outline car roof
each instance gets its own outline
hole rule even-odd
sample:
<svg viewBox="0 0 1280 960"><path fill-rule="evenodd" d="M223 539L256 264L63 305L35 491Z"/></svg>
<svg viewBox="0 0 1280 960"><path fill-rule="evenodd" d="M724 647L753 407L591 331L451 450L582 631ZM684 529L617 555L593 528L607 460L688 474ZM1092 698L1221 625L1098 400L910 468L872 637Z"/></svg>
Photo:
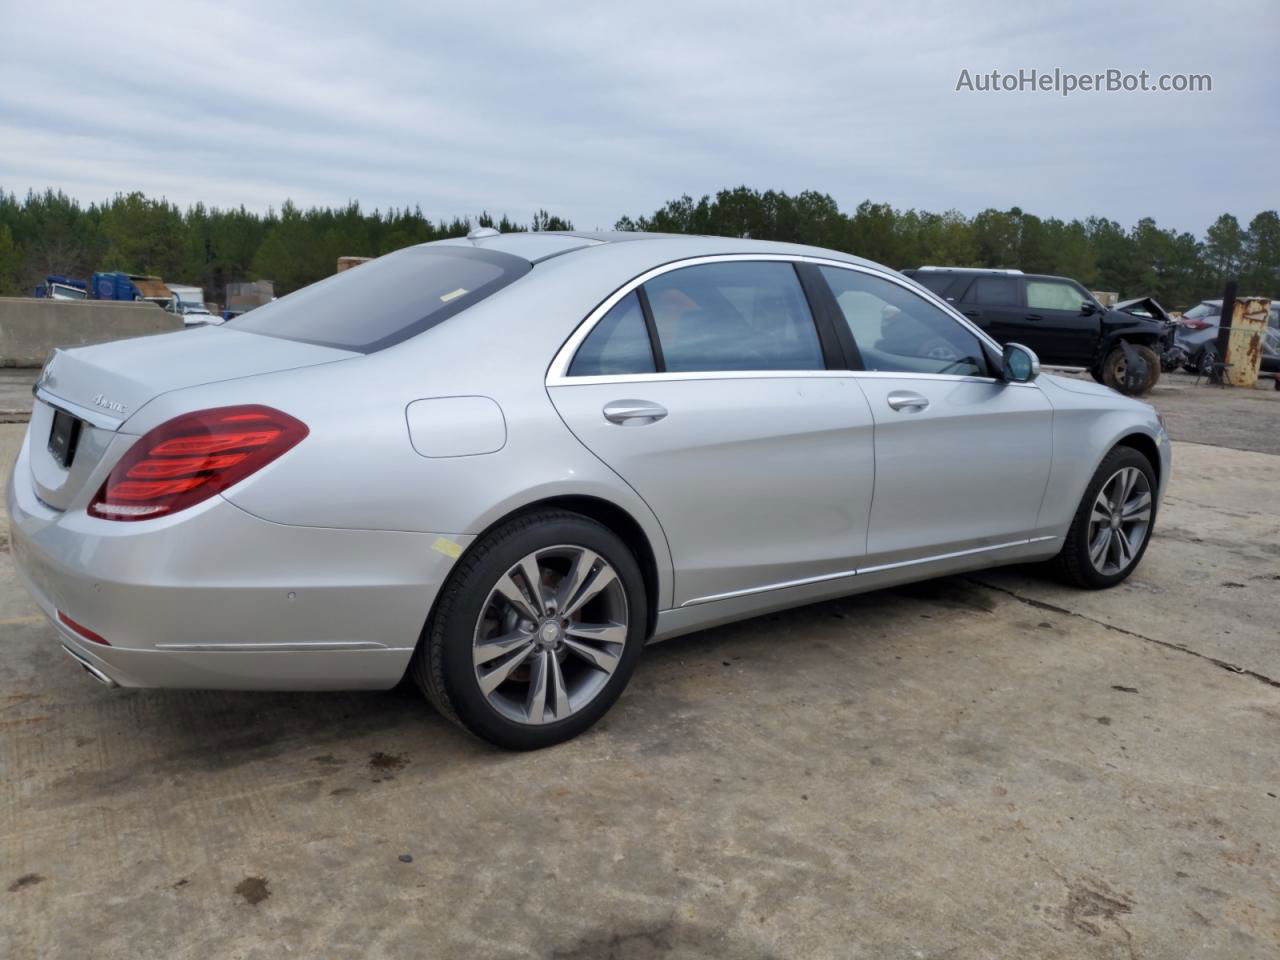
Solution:
<svg viewBox="0 0 1280 960"><path fill-rule="evenodd" d="M1002 276L1035 280L1056 280L1080 283L1073 278L1055 275L1026 273L1015 269L1004 269L965 267L922 267L906 271L907 276L915 277L918 273L935 274L950 274L974 276Z"/></svg>
<svg viewBox="0 0 1280 960"><path fill-rule="evenodd" d="M515 255L533 263L605 245L643 243L658 263L687 257L750 253L819 257L862 265L882 271L895 272L881 264L842 252L808 245L743 238L633 231L541 231L537 232L499 233L435 241L439 245L461 245Z"/></svg>

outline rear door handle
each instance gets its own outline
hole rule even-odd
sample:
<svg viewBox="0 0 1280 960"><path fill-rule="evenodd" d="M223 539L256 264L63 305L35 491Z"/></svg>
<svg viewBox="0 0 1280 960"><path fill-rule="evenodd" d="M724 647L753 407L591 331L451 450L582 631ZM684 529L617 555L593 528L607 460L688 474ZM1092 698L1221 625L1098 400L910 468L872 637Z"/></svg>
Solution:
<svg viewBox="0 0 1280 960"><path fill-rule="evenodd" d="M610 422L621 425L641 425L655 422L667 416L668 411L659 404L640 400L619 400L608 403L603 409L603 416Z"/></svg>
<svg viewBox="0 0 1280 960"><path fill-rule="evenodd" d="M1026 314L1026 319L1032 321L1041 321L1044 319L1043 315L1037 314L1030 314Z"/></svg>
<svg viewBox="0 0 1280 960"><path fill-rule="evenodd" d="M976 318L981 316L981 311L975 310L965 310L964 315L971 318Z"/></svg>
<svg viewBox="0 0 1280 960"><path fill-rule="evenodd" d="M925 409L929 406L929 400L925 397L915 393L904 391L894 391L888 394L887 401L889 406L895 410L907 410L912 412Z"/></svg>

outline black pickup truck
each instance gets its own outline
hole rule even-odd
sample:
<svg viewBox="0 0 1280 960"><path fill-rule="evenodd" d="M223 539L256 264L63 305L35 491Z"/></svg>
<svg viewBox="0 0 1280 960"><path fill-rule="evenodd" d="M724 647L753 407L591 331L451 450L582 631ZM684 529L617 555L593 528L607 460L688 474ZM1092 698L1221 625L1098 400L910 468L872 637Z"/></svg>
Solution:
<svg viewBox="0 0 1280 960"><path fill-rule="evenodd" d="M1150 309L1141 308L1146 301L1130 301L1123 310L1103 307L1082 285L1068 278L1027 274L1020 271L927 266L902 272L946 300L1002 344L1015 341L1031 348L1045 364L1086 368L1097 380L1123 392L1144 395L1155 385L1162 369L1176 369L1174 327L1156 303ZM1142 369L1132 371L1129 364L1136 359Z"/></svg>

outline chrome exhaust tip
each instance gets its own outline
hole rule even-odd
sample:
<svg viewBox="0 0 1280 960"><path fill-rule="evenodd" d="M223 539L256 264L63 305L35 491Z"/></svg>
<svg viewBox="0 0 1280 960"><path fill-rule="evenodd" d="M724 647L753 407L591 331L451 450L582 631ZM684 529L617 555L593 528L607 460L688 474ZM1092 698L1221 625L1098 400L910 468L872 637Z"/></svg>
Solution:
<svg viewBox="0 0 1280 960"><path fill-rule="evenodd" d="M106 686L112 688L117 687L116 682L85 658L70 648L64 645L63 650L77 663L96 680Z"/></svg>

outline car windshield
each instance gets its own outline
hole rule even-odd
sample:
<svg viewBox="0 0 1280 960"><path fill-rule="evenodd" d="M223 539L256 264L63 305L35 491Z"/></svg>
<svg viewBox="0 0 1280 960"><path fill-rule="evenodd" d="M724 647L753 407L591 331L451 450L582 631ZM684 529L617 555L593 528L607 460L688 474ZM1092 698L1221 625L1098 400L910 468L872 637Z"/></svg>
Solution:
<svg viewBox="0 0 1280 960"><path fill-rule="evenodd" d="M339 273L228 321L226 326L244 331L365 353L378 351L421 333L475 304L527 273L532 265L522 258L489 250L450 245L419 245L401 250Z"/></svg>
<svg viewBox="0 0 1280 960"><path fill-rule="evenodd" d="M1219 312L1220 308L1208 303L1201 303L1187 311L1183 314L1184 318L1192 319L1196 319L1210 315L1217 316Z"/></svg>

